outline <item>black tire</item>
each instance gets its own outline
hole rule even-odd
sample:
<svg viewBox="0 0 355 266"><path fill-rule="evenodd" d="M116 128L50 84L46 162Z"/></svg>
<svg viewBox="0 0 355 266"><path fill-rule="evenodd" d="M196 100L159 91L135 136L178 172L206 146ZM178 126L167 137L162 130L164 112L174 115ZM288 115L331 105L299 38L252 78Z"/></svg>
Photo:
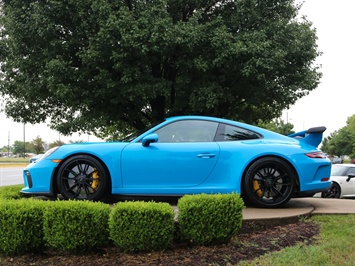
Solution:
<svg viewBox="0 0 355 266"><path fill-rule="evenodd" d="M341 192L341 188L338 183L332 182L331 186L325 191L321 193L321 197L324 198L340 198Z"/></svg>
<svg viewBox="0 0 355 266"><path fill-rule="evenodd" d="M281 207L289 201L293 194L295 181L297 176L294 170L283 160L273 157L265 157L253 162L247 170L243 180L243 193L248 202L258 207L269 208Z"/></svg>
<svg viewBox="0 0 355 266"><path fill-rule="evenodd" d="M90 156L84 155L77 155L67 160L60 166L57 177L57 184L59 192L64 199L70 199L91 200L96 201L101 199L106 193L108 186L108 175L106 170L100 161Z"/></svg>

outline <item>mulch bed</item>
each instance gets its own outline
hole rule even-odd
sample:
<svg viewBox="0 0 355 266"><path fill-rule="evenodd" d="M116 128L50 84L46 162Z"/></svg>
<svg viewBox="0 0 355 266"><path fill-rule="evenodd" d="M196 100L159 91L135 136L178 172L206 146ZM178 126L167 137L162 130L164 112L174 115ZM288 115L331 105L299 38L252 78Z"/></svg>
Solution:
<svg viewBox="0 0 355 266"><path fill-rule="evenodd" d="M277 251L287 247L302 243L308 245L316 242L316 237L319 233L319 225L313 222L298 221L300 222L280 226L276 226L269 228L254 229L249 231L243 231L234 239L228 244L203 247L195 246L185 243L175 243L172 249L159 252L128 254L124 254L114 247L108 247L86 253L81 255L61 254L51 251L47 251L42 254L29 254L13 257L2 257L0 260L0 265L16 265L20 266L25 265L30 265L34 266L41 265L85 266L96 265L104 266L119 265L167 265L171 266L180 265L189 265L193 266L202 265L219 265L236 264L242 260L251 260L269 252Z"/></svg>

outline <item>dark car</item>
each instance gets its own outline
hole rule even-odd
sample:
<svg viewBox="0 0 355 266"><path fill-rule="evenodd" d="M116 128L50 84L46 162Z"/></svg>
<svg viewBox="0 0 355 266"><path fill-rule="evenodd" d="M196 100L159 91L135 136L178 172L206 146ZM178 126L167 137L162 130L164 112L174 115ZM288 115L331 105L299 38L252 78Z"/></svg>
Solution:
<svg viewBox="0 0 355 266"><path fill-rule="evenodd" d="M36 155L32 157L31 157L29 162L32 163L33 163L40 159L44 154L38 154Z"/></svg>
<svg viewBox="0 0 355 266"><path fill-rule="evenodd" d="M334 156L331 160L333 164L342 164L343 162L343 161L340 157L336 156Z"/></svg>

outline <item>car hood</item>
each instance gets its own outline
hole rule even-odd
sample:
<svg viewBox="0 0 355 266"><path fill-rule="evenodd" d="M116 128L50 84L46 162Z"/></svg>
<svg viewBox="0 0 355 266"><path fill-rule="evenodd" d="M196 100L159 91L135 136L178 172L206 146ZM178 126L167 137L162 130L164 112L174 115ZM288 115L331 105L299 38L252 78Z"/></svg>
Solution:
<svg viewBox="0 0 355 266"><path fill-rule="evenodd" d="M129 142L85 142L87 143L82 143L66 144L61 146L54 152L48 156L48 159L62 159L73 154L83 153L98 156L98 157L103 156L108 153L116 152L119 153L123 150L123 148L129 144Z"/></svg>

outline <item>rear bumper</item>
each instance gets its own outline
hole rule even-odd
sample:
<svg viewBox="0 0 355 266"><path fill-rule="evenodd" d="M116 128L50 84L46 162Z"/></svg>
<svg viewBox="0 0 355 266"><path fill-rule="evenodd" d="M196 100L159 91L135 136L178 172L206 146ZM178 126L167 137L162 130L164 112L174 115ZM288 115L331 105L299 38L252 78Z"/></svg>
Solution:
<svg viewBox="0 0 355 266"><path fill-rule="evenodd" d="M330 188L331 182L326 188L322 189L318 189L314 190L304 191L300 192L300 191L294 193L292 197L295 198L309 197L313 197L316 193L322 192L328 190L329 186Z"/></svg>

